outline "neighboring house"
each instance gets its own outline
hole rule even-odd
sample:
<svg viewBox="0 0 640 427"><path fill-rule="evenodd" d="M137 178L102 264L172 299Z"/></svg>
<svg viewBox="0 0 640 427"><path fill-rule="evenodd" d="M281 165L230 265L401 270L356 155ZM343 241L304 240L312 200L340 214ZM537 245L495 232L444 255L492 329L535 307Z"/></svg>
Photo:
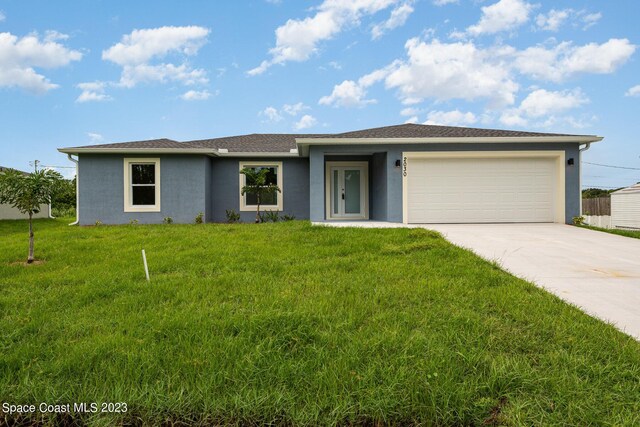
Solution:
<svg viewBox="0 0 640 427"><path fill-rule="evenodd" d="M411 223L522 222L546 222L569 223L580 214L580 151L602 138L597 136L557 134L408 124L334 134L253 134L183 142L161 139L58 149L65 154L78 156L79 223L123 224L135 219L142 223L161 223L164 217L171 217L176 222L191 223L200 211L208 222L226 221L225 210L240 211L242 221L252 221L255 215L255 198L251 195L240 195L245 176L238 173L243 167L270 168L272 182L282 189L263 209L274 210L311 221L368 220Z"/></svg>
<svg viewBox="0 0 640 427"><path fill-rule="evenodd" d="M614 228L629 228L640 229L640 183L611 193L611 226Z"/></svg>
<svg viewBox="0 0 640 427"><path fill-rule="evenodd" d="M17 209L9 205L5 204L0 204L0 220L5 220L28 219L28 214L23 214ZM33 218L51 218L51 208L50 204L45 206L41 206L41 210L37 213L33 215ZM2 173L6 170L12 168L4 167L0 166L0 173ZM24 174L29 174L25 172L21 172Z"/></svg>

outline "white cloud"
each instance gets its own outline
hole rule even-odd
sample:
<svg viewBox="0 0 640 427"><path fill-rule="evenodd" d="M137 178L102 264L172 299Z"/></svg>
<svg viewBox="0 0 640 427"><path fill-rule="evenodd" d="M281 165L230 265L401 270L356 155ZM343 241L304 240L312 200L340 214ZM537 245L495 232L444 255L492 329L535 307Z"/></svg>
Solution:
<svg viewBox="0 0 640 427"><path fill-rule="evenodd" d="M282 120L282 116L276 108L272 106L268 106L263 110L258 113L258 115L264 117L270 122L277 122L281 120Z"/></svg>
<svg viewBox="0 0 640 427"><path fill-rule="evenodd" d="M474 36L478 36L484 34L494 34L499 32L512 30L527 22L529 18L529 14L534 7L533 5L523 0L501 0L489 6L482 7L482 14L479 22L476 24L467 28L467 33Z"/></svg>
<svg viewBox="0 0 640 427"><path fill-rule="evenodd" d="M127 88L131 88L141 83L149 83L156 82L165 83L169 81L175 81L186 85L203 84L209 82L204 69L192 69L186 64L176 65L169 63L163 63L158 65L142 64L131 66L126 66L123 68L120 81L117 85Z"/></svg>
<svg viewBox="0 0 640 427"><path fill-rule="evenodd" d="M0 33L0 87L19 87L34 93L44 93L59 86L51 82L43 75L37 73L33 68L41 68L50 69L65 66L74 61L79 61L82 57L82 53L68 48L54 40L40 39L38 35L34 33L20 38L8 32Z"/></svg>
<svg viewBox="0 0 640 427"><path fill-rule="evenodd" d="M91 143L95 144L96 143L102 142L104 141L104 137L101 134L97 133L88 132L87 135L90 139Z"/></svg>
<svg viewBox="0 0 640 427"><path fill-rule="evenodd" d="M160 60L171 54L178 54L188 56L194 56L205 43L210 30L199 26L186 26L180 27L166 26L153 29L135 30L131 33L123 36L121 41L102 52L102 58L122 66L122 73L120 81L121 86L131 88L142 82L156 82L176 81L187 85L207 82L206 72L201 69L193 69L185 62L179 65L168 63L151 64L151 60Z"/></svg>
<svg viewBox="0 0 640 427"><path fill-rule="evenodd" d="M521 50L500 44L484 48L477 45L472 41L444 43L436 39L428 40L413 38L405 42L406 58L399 59L356 80L345 80L334 86L332 92L319 100L319 104L340 107L361 107L377 101L367 97L367 92L374 83L383 82L386 90L394 90L402 103L408 106L420 103L426 100L443 101L458 99L469 101L485 101L487 110L478 120L486 124L488 115L515 104L520 85L517 79L525 77L558 83L578 74L611 74L627 62L637 48L626 39L612 39L601 44L594 43L578 46L569 41L550 46L540 45ZM549 92L536 92L521 106L504 113L502 123L525 124L527 117L534 117L532 102L539 103L550 97ZM567 98L572 102L587 98L576 92L550 92L562 95L563 99L553 99L559 107L564 106ZM402 114L407 117L417 116L418 109L407 108Z"/></svg>
<svg viewBox="0 0 640 427"><path fill-rule="evenodd" d="M341 84L335 85L331 94L323 97L319 101L319 105L332 105L336 107L360 107L371 103L375 103L376 101L372 99L365 99L366 95L366 86L360 83L355 82L351 80L344 80Z"/></svg>
<svg viewBox="0 0 640 427"><path fill-rule="evenodd" d="M541 46L531 47L517 53L514 65L518 71L537 79L559 82L573 75L581 73L608 74L613 72L627 61L636 50L636 46L630 43L628 39L611 39L603 44L591 43L581 46L575 46L570 42L563 42L551 48Z"/></svg>
<svg viewBox="0 0 640 427"><path fill-rule="evenodd" d="M409 107L405 108L400 111L400 115L405 116L417 116L415 115L419 114L420 110L412 107Z"/></svg>
<svg viewBox="0 0 640 427"><path fill-rule="evenodd" d="M294 104L284 104L281 109L271 106L266 107L266 108L258 113L259 116L266 118L266 122L278 122L284 119L283 115L285 114L292 117L296 117L306 110L310 110L310 107L301 102ZM311 120L307 118L305 121ZM299 123L304 121L301 120Z"/></svg>
<svg viewBox="0 0 640 427"><path fill-rule="evenodd" d="M69 35L61 33L57 31L53 30L47 30L43 39L46 42L54 42L58 41L67 40L69 39Z"/></svg>
<svg viewBox="0 0 640 427"><path fill-rule="evenodd" d="M93 82L80 83L75 86L83 91L81 93L75 101L81 103L88 102L95 102L111 100L112 99L109 95L105 94L106 82L97 81Z"/></svg>
<svg viewBox="0 0 640 427"><path fill-rule="evenodd" d="M510 109L504 111L500 118L501 122L506 125L526 126L530 119L537 119L546 118L547 123L557 122L557 115L579 107L590 102L587 96L578 88L573 90L553 91L548 91L544 89L538 89L533 91L523 100L518 108Z"/></svg>
<svg viewBox="0 0 640 427"><path fill-rule="evenodd" d="M291 104L285 104L282 108L284 112L292 116L296 116L303 111L311 108L305 105L301 102L300 102L295 104L289 105Z"/></svg>
<svg viewBox="0 0 640 427"><path fill-rule="evenodd" d="M636 85L632 87L625 93L625 96L634 97L636 97L640 96L640 85Z"/></svg>
<svg viewBox="0 0 640 427"><path fill-rule="evenodd" d="M569 18L572 9L568 9L558 10L552 9L546 14L541 14L537 15L536 20L536 24L538 28L542 30L555 32L559 30L561 25Z"/></svg>
<svg viewBox="0 0 640 427"><path fill-rule="evenodd" d="M414 115L415 116L412 116L406 120L405 121L404 123L406 124L413 123L413 124L418 123L419 119L418 120L418 116Z"/></svg>
<svg viewBox="0 0 640 427"><path fill-rule="evenodd" d="M563 23L570 21L574 27L582 26L582 30L586 30L596 24L602 16L602 13L588 13L584 10L577 11L569 8L560 10L552 9L546 14L538 14L535 21L537 28L541 30L557 32Z"/></svg>
<svg viewBox="0 0 640 427"><path fill-rule="evenodd" d="M102 58L123 66L146 63L154 58L163 57L171 52L180 52L186 55L194 55L206 41L209 30L203 27L193 26L176 27L172 26L166 26L153 29L134 30L131 34L124 35L121 42L114 45L102 52Z"/></svg>
<svg viewBox="0 0 640 427"><path fill-rule="evenodd" d="M187 101L206 100L210 98L212 94L207 90L199 91L194 90L190 90L181 95L182 99Z"/></svg>
<svg viewBox="0 0 640 427"><path fill-rule="evenodd" d="M507 63L501 58L511 50L479 49L471 42L442 43L437 40L425 41L414 38L406 42L407 59L403 61L396 61L389 66L385 82L387 88L398 89L399 95L405 104L417 103L427 98L445 100L457 98L469 100L486 99L492 108L513 104L519 86L511 77Z"/></svg>
<svg viewBox="0 0 640 427"><path fill-rule="evenodd" d="M528 122L520 113L517 109L507 109L501 114L500 118L500 122L505 125L511 127L523 127L527 126Z"/></svg>
<svg viewBox="0 0 640 427"><path fill-rule="evenodd" d="M512 53L513 48L479 49L471 42L442 43L437 40L423 41L418 38L411 38L405 45L407 52L407 59L394 61L385 67L374 71L362 77L358 81L346 80L335 86L331 94L320 99L319 104L348 107L361 106L377 101L366 98L366 89L377 82L384 81L387 89L397 89L399 96L403 103L409 105L421 102L427 98L434 98L438 100L461 99L469 100L486 99L491 109L513 104L519 85L513 80L508 64L504 58Z"/></svg>
<svg viewBox="0 0 640 427"><path fill-rule="evenodd" d="M283 64L290 61L302 62L308 60L313 54L317 52L319 43L332 38L349 26L357 26L363 16L374 14L395 4L400 0L324 0L313 16L302 19L290 19L283 25L276 29L276 45L268 51L272 58L263 61L259 66L248 71L248 75L257 75L263 73L271 66L275 64Z"/></svg>
<svg viewBox="0 0 640 427"><path fill-rule="evenodd" d="M584 25L582 30L586 30L588 29L594 25L601 19L602 15L602 14L598 12L599 13L594 13L586 14L582 16L582 21Z"/></svg>
<svg viewBox="0 0 640 427"><path fill-rule="evenodd" d="M462 126L460 125L468 126L477 122L478 118L471 112L462 112L456 109L452 111L431 111L427 116L427 121L423 124L432 125L455 126Z"/></svg>
<svg viewBox="0 0 640 427"><path fill-rule="evenodd" d="M0 11L0 22L4 21L6 18L6 16L3 11Z"/></svg>
<svg viewBox="0 0 640 427"><path fill-rule="evenodd" d="M589 102L585 94L578 88L573 90L553 91L548 91L544 89L538 89L530 93L521 103L519 110L529 117L539 117L554 113L560 113L580 106Z"/></svg>
<svg viewBox="0 0 640 427"><path fill-rule="evenodd" d="M307 114L307 115L302 116L300 120L294 124L294 129L299 130L306 129L315 126L317 123L317 119L312 116Z"/></svg>
<svg viewBox="0 0 640 427"><path fill-rule="evenodd" d="M413 13L414 9L411 4L408 2L402 4L394 9L387 20L374 25L371 31L372 39L377 39L389 31L390 31L405 24L409 16Z"/></svg>
<svg viewBox="0 0 640 427"><path fill-rule="evenodd" d="M444 6L444 5L457 3L460 1L458 0L433 0L433 4L437 6Z"/></svg>

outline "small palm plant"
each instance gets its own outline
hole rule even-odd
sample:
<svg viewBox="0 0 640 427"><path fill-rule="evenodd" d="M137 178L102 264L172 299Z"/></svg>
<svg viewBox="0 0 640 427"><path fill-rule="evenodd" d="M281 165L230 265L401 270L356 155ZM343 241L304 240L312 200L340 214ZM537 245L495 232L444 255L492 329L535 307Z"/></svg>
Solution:
<svg viewBox="0 0 640 427"><path fill-rule="evenodd" d="M277 185L269 183L268 180L270 169L266 168L244 168L239 172L244 175L246 184L241 190L241 195L243 196L247 193L254 194L256 198L256 216L255 223L261 223L260 206L265 197L267 197L281 191Z"/></svg>
<svg viewBox="0 0 640 427"><path fill-rule="evenodd" d="M49 170L42 170L29 174L24 173L13 169L8 169L0 174L0 203L7 204L17 209L24 214L28 214L29 226L29 252L27 261L28 265L34 261L34 236L32 219L34 214L40 212L40 206L49 204L56 193L59 191L63 178L59 173Z"/></svg>

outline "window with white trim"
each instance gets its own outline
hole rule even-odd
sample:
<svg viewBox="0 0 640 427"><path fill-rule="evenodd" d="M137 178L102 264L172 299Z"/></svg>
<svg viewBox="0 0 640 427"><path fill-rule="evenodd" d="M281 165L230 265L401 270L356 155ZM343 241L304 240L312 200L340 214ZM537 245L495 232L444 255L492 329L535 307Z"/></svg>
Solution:
<svg viewBox="0 0 640 427"><path fill-rule="evenodd" d="M250 168L255 170L268 169L267 184L273 185L277 185L281 192L275 192L269 195L264 196L260 206L261 210L274 210L283 211L283 179L282 162L245 162L243 161L239 163L239 170L246 168ZM255 211L257 207L257 198L255 194L251 193L245 193L244 195L240 194L240 210L243 211ZM240 174L240 185L239 190L241 194L242 188L246 185L251 185L244 174Z"/></svg>
<svg viewBox="0 0 640 427"><path fill-rule="evenodd" d="M124 212L160 212L160 158L124 158Z"/></svg>

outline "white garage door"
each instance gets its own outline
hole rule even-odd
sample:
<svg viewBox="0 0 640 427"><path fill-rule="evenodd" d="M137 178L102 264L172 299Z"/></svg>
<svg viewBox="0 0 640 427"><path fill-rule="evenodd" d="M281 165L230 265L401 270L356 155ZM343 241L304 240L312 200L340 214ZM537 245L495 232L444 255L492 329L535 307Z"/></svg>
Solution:
<svg viewBox="0 0 640 427"><path fill-rule="evenodd" d="M554 222L558 187L556 158L550 157L531 158L527 157L501 158L416 158L408 157L406 161L407 169L406 184L407 210L407 219L409 223L490 223L513 222Z"/></svg>

